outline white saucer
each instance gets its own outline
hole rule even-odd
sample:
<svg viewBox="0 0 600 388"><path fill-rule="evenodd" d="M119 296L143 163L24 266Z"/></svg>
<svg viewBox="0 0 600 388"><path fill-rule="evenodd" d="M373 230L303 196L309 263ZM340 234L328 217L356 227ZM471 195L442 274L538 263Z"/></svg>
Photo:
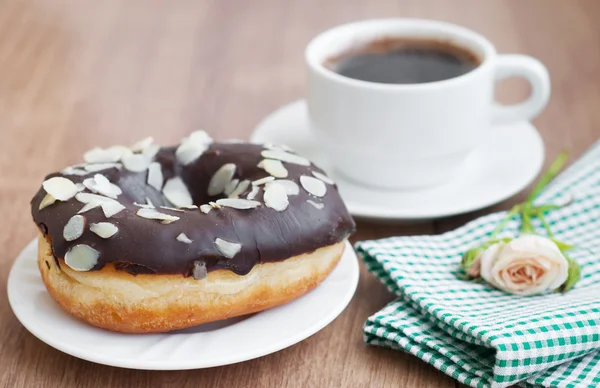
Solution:
<svg viewBox="0 0 600 388"><path fill-rule="evenodd" d="M44 342L61 351L82 359L102 364L127 368L157 370L177 370L203 368L231 364L263 356L293 345L317 332L335 319L349 303L357 287L359 275L357 258L350 244L346 242L346 249L338 265L321 285L304 296L288 304L252 315L204 325L165 334L127 334L115 333L94 327L73 318L62 310L48 294L42 281L37 266L37 241L32 241L21 253L13 264L8 281L8 298L15 315L30 332Z"/></svg>
<svg viewBox="0 0 600 388"><path fill-rule="evenodd" d="M489 206L502 201L524 189L538 174L544 162L544 147L540 136L534 126L527 121L508 126L498 126L493 128L486 142L471 154L461 174L453 181L444 185L429 188L406 190L388 191L358 185L347 180L335 171L323 153L310 131L305 100L298 100L277 110L264 119L256 128L250 140L257 143L268 142L288 145L300 154L312 160L334 178L350 213L354 216L383 219L402 219L407 220L439 218L469 212Z"/></svg>

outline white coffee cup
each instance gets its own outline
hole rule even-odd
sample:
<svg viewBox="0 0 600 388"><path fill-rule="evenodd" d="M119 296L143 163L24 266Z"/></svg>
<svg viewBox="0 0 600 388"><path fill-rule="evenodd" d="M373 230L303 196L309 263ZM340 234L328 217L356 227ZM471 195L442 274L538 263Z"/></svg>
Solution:
<svg viewBox="0 0 600 388"><path fill-rule="evenodd" d="M550 94L550 83L547 70L537 59L522 55L498 55L493 45L481 35L466 28L438 21L411 19L384 19L364 21L338 26L319 35L310 42L305 53L308 70L308 109L314 132L337 171L354 181L365 185L391 189L434 185L452 179L459 171L467 157L486 137L494 124L508 124L534 118L547 104ZM417 84L388 84L362 81L337 74L323 64L329 59L379 38L410 37L447 41L471 51L480 58L482 64L464 75L442 81ZM524 77L531 85L531 94L525 101L512 105L500 105L494 102L494 89L497 81L509 77Z"/></svg>

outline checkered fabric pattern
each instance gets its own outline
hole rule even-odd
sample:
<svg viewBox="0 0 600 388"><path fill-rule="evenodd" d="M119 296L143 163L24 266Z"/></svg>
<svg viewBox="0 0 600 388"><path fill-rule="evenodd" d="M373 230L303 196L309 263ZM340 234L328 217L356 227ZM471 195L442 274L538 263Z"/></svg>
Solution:
<svg viewBox="0 0 600 388"><path fill-rule="evenodd" d="M505 294L484 283L462 280L459 268L462 253L486 240L507 213L496 213L477 219L454 231L434 236L398 237L356 243L356 248L370 271L398 296L396 300L369 318L364 326L365 340L368 344L384 346L409 352L461 382L474 387L504 387L516 384L526 387L600 387L600 140L587 153L553 181L536 201L543 204L559 203L572 194L574 201L571 205L549 213L547 219L557 239L576 246L568 255L582 264L582 276L574 289L565 294L557 293L541 296L521 297ZM499 237L513 237L517 235L520 222L511 220ZM544 231L539 224L535 224L541 235Z"/></svg>

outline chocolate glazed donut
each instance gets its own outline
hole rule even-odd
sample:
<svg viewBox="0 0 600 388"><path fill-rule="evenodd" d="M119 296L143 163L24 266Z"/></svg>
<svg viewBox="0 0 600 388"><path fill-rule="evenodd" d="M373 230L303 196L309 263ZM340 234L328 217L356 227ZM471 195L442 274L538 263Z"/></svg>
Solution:
<svg viewBox="0 0 600 388"><path fill-rule="evenodd" d="M355 228L335 185L319 168L284 146L260 145L238 142L214 143L206 133L199 130L183 140L178 147L159 148L149 137L130 147L116 146L105 149L95 148L84 155L85 163L49 175L31 202L33 218L40 231L38 261L43 280L50 294L67 312L93 325L115 331L136 333L163 332L259 311L291 301L315 287L330 273L343 253L345 241Z"/></svg>

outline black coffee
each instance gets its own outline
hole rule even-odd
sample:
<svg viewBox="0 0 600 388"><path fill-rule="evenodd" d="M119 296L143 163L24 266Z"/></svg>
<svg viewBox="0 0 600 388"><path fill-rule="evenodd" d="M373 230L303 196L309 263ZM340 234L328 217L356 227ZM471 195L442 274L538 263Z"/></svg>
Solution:
<svg viewBox="0 0 600 388"><path fill-rule="evenodd" d="M415 84L439 81L456 77L469 72L479 66L480 60L477 55L465 48L446 42L427 40L387 38L377 40L359 48L351 50L338 56L327 60L324 65L339 74L354 79L378 83L397 84Z"/></svg>

